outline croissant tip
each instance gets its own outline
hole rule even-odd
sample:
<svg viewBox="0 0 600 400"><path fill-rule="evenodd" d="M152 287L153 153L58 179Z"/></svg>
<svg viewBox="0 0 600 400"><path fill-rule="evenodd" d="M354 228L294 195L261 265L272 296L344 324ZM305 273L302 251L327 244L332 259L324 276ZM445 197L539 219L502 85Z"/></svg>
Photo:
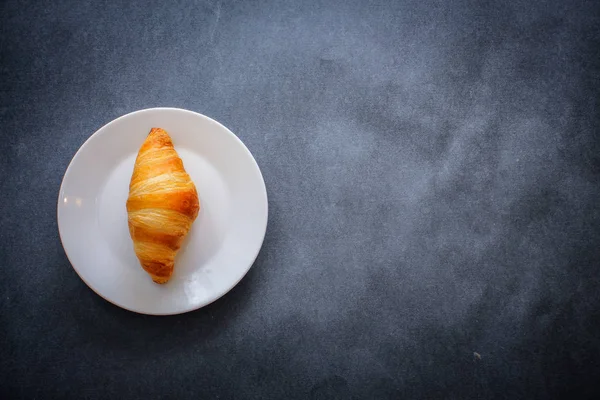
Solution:
<svg viewBox="0 0 600 400"><path fill-rule="evenodd" d="M168 282L169 280L169 278L156 277L152 277L152 279L155 283L160 284L164 284Z"/></svg>

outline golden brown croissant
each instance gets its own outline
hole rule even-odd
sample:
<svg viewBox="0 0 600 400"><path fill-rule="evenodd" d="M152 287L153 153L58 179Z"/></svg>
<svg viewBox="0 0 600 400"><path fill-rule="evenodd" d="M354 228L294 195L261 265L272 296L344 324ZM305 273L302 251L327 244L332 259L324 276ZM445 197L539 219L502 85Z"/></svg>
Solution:
<svg viewBox="0 0 600 400"><path fill-rule="evenodd" d="M164 129L152 128L137 156L129 188L127 204L129 231L134 244L134 250L142 266L156 283L167 283L173 272L175 256L199 212L199 202L197 192L194 184L185 170L181 159L175 150L170 137Z"/></svg>

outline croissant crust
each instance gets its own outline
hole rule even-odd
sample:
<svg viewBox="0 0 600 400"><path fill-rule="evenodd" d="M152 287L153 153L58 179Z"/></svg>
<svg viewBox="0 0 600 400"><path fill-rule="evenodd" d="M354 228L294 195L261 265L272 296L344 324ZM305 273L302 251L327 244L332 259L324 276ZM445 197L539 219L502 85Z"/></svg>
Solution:
<svg viewBox="0 0 600 400"><path fill-rule="evenodd" d="M143 268L156 283L166 283L173 273L175 257L199 212L199 201L195 185L186 172L181 159L175 150L171 139L167 132L160 128L152 128L141 147L137 156L129 188L129 196L126 203L129 229L135 252Z"/></svg>

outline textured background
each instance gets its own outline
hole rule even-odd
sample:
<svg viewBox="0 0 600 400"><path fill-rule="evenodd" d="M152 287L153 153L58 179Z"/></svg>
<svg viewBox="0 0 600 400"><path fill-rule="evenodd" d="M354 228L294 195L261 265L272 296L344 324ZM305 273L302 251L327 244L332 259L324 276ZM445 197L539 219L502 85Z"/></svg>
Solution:
<svg viewBox="0 0 600 400"><path fill-rule="evenodd" d="M0 7L0 222L0 389L2 398L272 398L515 398L592 397L600 374L600 144L600 17L593 1L414 1L291 1L203 2L3 1ZM107 303L87 288L70 266L58 238L55 206L62 176L75 151L100 126L125 113L152 106L176 106L201 112L224 123L248 145L262 169L269 193L269 225L263 249L247 277L228 295L202 310L179 316L159 318L133 314Z"/></svg>

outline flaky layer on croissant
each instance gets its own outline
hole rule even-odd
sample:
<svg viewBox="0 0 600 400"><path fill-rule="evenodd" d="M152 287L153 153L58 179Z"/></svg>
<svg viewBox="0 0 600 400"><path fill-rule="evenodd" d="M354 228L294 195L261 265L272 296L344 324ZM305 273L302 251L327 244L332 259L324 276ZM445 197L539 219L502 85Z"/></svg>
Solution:
<svg viewBox="0 0 600 400"><path fill-rule="evenodd" d="M156 283L166 283L173 273L175 257L192 225L198 214L199 202L196 187L185 170L181 159L175 150L171 138L165 130L153 127L141 147L137 156L129 188L129 196L127 202L128 221L130 234L133 241L135 252L143 268Z"/></svg>

